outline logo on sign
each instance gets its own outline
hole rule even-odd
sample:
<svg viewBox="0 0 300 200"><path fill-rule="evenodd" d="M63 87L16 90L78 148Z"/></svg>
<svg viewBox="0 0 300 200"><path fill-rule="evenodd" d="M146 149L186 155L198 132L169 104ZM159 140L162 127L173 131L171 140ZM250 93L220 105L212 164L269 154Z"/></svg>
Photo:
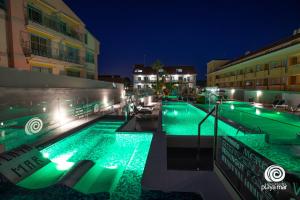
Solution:
<svg viewBox="0 0 300 200"><path fill-rule="evenodd" d="M285 176L285 170L281 167L277 165L272 165L268 167L267 167L264 173L264 177L265 179L268 183L261 185L261 189L262 191L267 190L267 191L278 190L286 190L287 186L286 183L282 182L284 180Z"/></svg>
<svg viewBox="0 0 300 200"><path fill-rule="evenodd" d="M272 165L270 166L265 170L264 175L265 179L269 182L281 182L285 177L285 170L281 167L276 165Z"/></svg>
<svg viewBox="0 0 300 200"><path fill-rule="evenodd" d="M31 119L26 123L25 128L25 130L26 134L31 135L38 133L42 130L43 126L43 124L42 120L37 117L35 117Z"/></svg>

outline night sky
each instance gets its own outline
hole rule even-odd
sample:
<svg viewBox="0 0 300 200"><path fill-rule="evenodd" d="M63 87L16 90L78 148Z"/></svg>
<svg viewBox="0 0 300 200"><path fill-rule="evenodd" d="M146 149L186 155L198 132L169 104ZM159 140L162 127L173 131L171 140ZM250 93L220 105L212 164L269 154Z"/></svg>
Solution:
<svg viewBox="0 0 300 200"><path fill-rule="evenodd" d="M204 79L206 72L206 63L213 59L227 58L231 59L241 56L247 51L252 51L291 35L294 29L300 28L300 0L200 0L64 0L84 22L89 31L93 33L101 42L99 61L99 73L120 75L132 78L131 72L134 64L144 63L144 54L146 54L146 66L158 59L165 65L192 65L196 67L198 74L198 79Z"/></svg>

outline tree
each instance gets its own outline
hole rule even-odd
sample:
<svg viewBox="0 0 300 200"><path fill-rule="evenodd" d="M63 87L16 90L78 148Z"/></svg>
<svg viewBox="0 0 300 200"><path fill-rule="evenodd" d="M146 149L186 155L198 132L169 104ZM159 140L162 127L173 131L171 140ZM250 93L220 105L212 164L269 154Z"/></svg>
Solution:
<svg viewBox="0 0 300 200"><path fill-rule="evenodd" d="M151 66L152 68L156 73L156 82L155 89L156 93L159 93L159 73L160 69L162 69L164 67L162 63L161 64L160 60L156 60Z"/></svg>

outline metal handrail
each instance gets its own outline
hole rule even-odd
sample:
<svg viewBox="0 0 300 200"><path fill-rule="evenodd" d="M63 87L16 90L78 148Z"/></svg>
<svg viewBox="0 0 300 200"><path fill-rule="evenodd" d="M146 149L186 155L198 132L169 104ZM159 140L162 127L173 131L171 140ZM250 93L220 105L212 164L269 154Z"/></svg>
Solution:
<svg viewBox="0 0 300 200"><path fill-rule="evenodd" d="M198 139L197 148L197 162L199 165L200 161L200 149L201 151L200 145L201 127L201 126L206 120L209 116L213 114L214 110L215 111L215 115L214 130L214 135L213 156L213 160L216 160L216 156L217 138L218 118L218 114L219 102L217 102L214 108L202 119L198 125L198 136L197 141Z"/></svg>

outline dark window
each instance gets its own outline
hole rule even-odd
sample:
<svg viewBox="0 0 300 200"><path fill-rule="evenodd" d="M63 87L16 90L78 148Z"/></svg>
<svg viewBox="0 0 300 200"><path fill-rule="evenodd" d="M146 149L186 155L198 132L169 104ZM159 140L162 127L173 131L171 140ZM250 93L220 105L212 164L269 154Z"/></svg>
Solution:
<svg viewBox="0 0 300 200"><path fill-rule="evenodd" d="M90 63L94 63L95 62L94 59L94 54L91 52L87 51L86 54L86 62Z"/></svg>
<svg viewBox="0 0 300 200"><path fill-rule="evenodd" d="M90 79L94 79L94 74L92 73L87 73L87 78Z"/></svg>
<svg viewBox="0 0 300 200"><path fill-rule="evenodd" d="M79 63L79 49L68 46L67 47L67 58L66 58L68 62Z"/></svg>
<svg viewBox="0 0 300 200"><path fill-rule="evenodd" d="M85 43L86 44L88 44L88 38L87 34L84 35Z"/></svg>
<svg viewBox="0 0 300 200"><path fill-rule="evenodd" d="M59 24L59 31L65 34L67 33L67 26L65 22L60 21Z"/></svg>
<svg viewBox="0 0 300 200"><path fill-rule="evenodd" d="M34 21L32 22L40 23L41 25L42 21L42 12L38 9L31 6L28 6L28 14L29 20Z"/></svg>
<svg viewBox="0 0 300 200"><path fill-rule="evenodd" d="M67 70L67 73L65 73L69 76L78 77L80 77L80 71Z"/></svg>
<svg viewBox="0 0 300 200"><path fill-rule="evenodd" d="M0 0L0 8L6 9L5 8L5 0Z"/></svg>
<svg viewBox="0 0 300 200"><path fill-rule="evenodd" d="M51 41L48 39L37 36L32 34L31 37L31 50L33 54L45 57L51 57Z"/></svg>
<svg viewBox="0 0 300 200"><path fill-rule="evenodd" d="M35 72L50 73L52 73L52 69L47 67L32 66L32 71Z"/></svg>

